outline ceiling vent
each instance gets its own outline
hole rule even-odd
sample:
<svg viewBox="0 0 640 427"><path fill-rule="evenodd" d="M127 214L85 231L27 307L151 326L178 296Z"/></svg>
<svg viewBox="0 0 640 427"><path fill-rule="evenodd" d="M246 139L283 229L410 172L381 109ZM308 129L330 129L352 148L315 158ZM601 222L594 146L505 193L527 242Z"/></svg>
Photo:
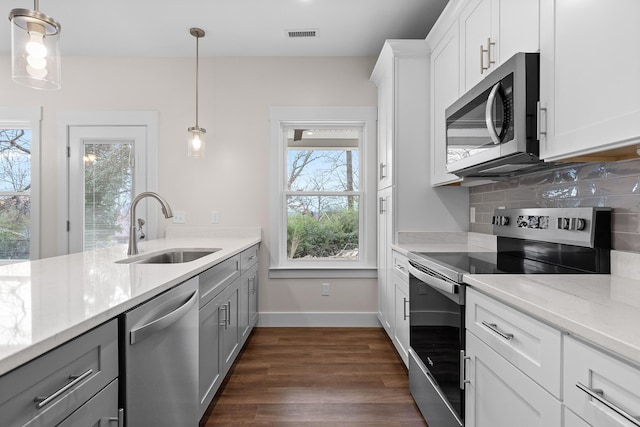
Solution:
<svg viewBox="0 0 640 427"><path fill-rule="evenodd" d="M286 31L288 38L314 38L318 37L318 30L316 29L299 29L295 30L286 30Z"/></svg>

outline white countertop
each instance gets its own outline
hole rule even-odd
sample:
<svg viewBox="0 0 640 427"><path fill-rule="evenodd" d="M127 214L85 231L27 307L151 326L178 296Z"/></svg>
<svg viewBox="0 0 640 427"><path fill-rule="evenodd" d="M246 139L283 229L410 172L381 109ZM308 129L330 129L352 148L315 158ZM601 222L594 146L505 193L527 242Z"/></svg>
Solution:
<svg viewBox="0 0 640 427"><path fill-rule="evenodd" d="M586 275L465 275L465 281L474 288L505 302L571 334L575 335L613 352L640 366L640 281L613 275Z"/></svg>
<svg viewBox="0 0 640 427"><path fill-rule="evenodd" d="M167 231L167 238L138 243L140 255L175 248L221 248L216 252L189 263L175 264L119 264L114 262L126 258L126 245L105 249L0 266L0 371L1 375L114 317L261 241L261 228L234 229L217 231L203 228L180 233Z"/></svg>

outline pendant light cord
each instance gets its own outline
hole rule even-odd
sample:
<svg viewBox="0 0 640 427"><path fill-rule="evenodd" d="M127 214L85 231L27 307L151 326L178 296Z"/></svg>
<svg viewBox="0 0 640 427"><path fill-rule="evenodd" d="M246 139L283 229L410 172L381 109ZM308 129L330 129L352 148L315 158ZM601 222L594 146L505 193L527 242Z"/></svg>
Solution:
<svg viewBox="0 0 640 427"><path fill-rule="evenodd" d="M197 129L199 127L198 120L198 113L199 97L198 98L199 87L199 36L196 36L196 92L195 97L196 103L195 107L196 117L196 121L195 125Z"/></svg>

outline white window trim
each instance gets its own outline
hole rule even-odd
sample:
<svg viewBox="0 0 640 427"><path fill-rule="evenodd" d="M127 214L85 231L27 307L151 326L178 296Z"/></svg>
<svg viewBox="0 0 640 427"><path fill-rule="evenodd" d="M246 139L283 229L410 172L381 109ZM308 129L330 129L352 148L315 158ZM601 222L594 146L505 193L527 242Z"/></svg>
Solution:
<svg viewBox="0 0 640 427"><path fill-rule="evenodd" d="M10 123L12 124L21 123L30 128L31 132L31 185L30 196L31 200L30 235L30 259L35 260L40 258L40 216L41 162L40 158L42 107L0 107L0 123Z"/></svg>
<svg viewBox="0 0 640 427"><path fill-rule="evenodd" d="M58 166L59 164L58 187L58 216L60 223L61 236L58 240L58 255L69 254L69 245L66 228L66 222L69 217L69 204L68 189L69 175L67 157L69 134L69 126L147 126L146 162L147 166L147 191L157 191L158 180L157 163L158 129L158 111L109 111L107 112L65 112L57 114ZM148 238L155 238L154 234L157 227L157 220L154 215L149 215L147 222Z"/></svg>
<svg viewBox="0 0 640 427"><path fill-rule="evenodd" d="M279 107L271 106L270 111L271 146L270 209L270 278L302 278L325 277L356 278L377 278L376 263L376 168L376 130L377 108L368 106L340 107ZM360 256L358 261L334 261L328 260L302 261L291 261L286 258L286 218L282 211L284 204L284 186L286 171L286 149L283 128L290 125L319 124L355 125L363 127L360 155L361 159L360 184L363 193L360 208L363 212L360 228Z"/></svg>

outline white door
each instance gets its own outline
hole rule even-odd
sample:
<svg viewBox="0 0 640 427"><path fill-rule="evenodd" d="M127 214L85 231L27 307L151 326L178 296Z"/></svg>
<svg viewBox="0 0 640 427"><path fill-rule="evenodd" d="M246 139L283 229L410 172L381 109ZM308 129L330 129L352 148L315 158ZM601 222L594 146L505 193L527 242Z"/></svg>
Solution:
<svg viewBox="0 0 640 427"><path fill-rule="evenodd" d="M68 222L68 243L69 253L102 248L127 243L129 230L129 207L134 195L146 190L148 186L146 176L147 126L81 126L69 126L68 139L68 169L69 173L68 188L69 211ZM137 210L137 216L148 220L145 203L141 203Z"/></svg>

